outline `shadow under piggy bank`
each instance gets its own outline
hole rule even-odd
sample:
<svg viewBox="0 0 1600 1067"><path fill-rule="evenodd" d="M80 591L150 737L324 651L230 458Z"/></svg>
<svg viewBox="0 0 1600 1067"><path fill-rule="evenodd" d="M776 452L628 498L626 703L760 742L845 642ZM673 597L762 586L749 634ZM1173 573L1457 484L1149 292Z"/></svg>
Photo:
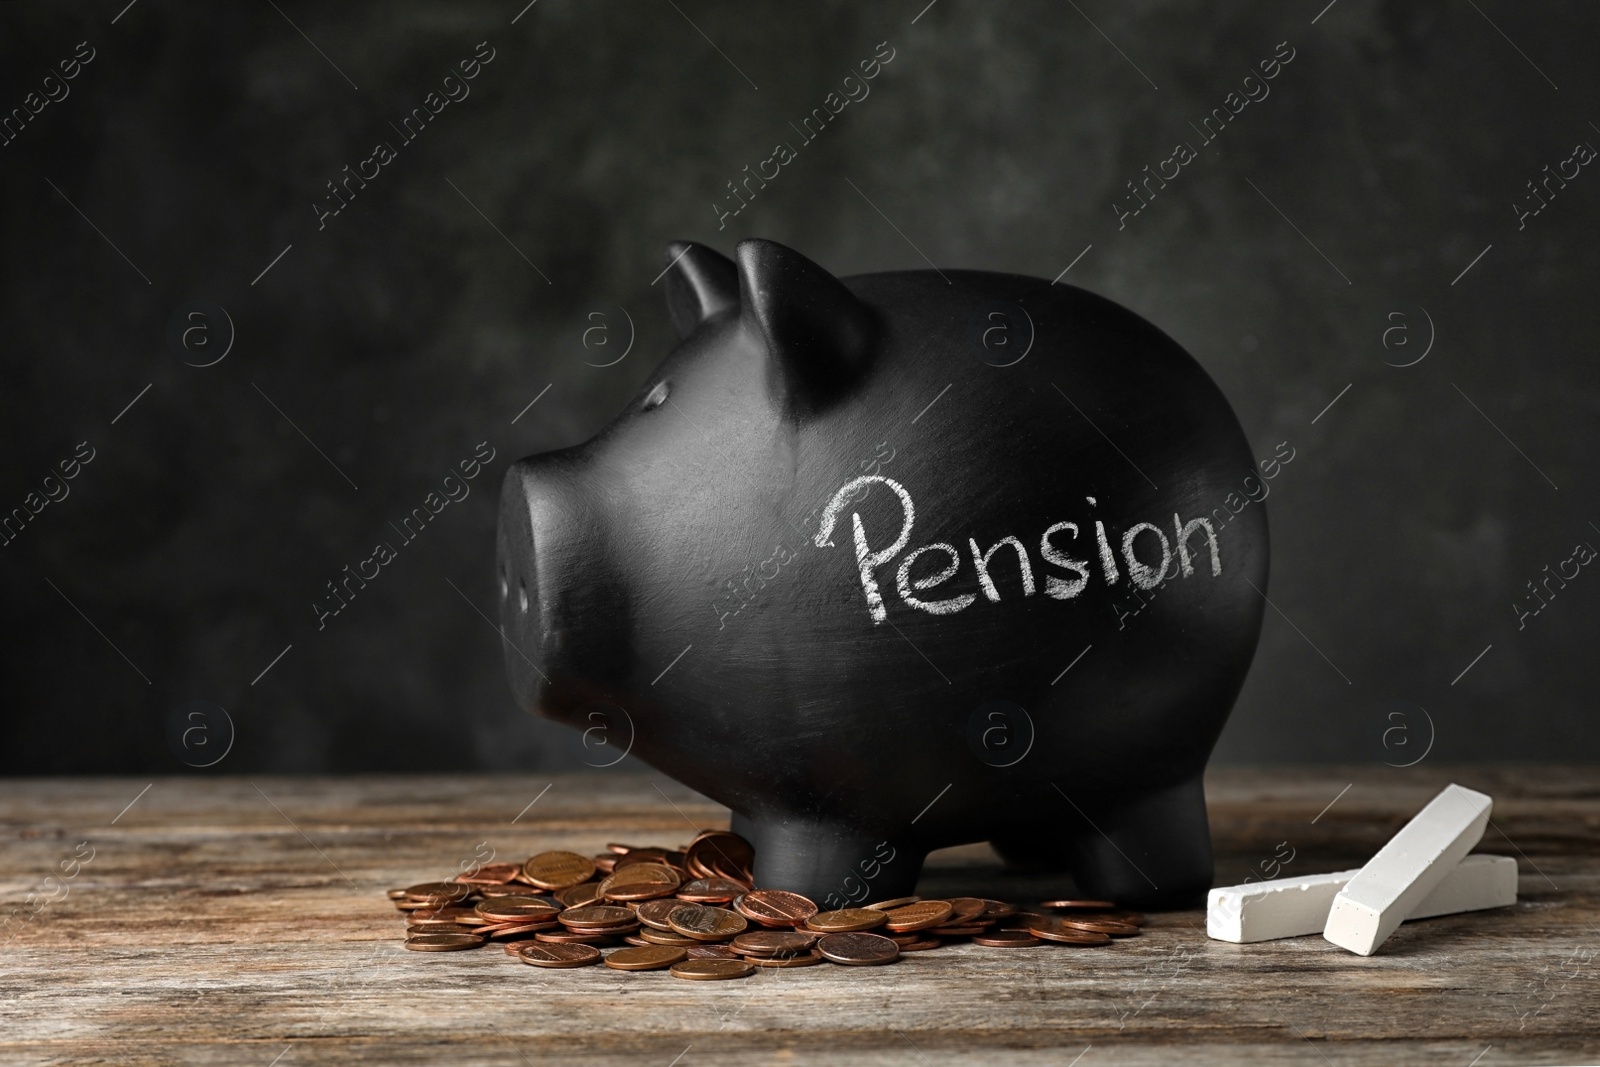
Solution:
<svg viewBox="0 0 1600 1067"><path fill-rule="evenodd" d="M589 443L519 461L504 480L498 538L498 587L511 685L522 706L583 729L595 708L626 710L638 757L733 810L733 827L757 847L757 884L801 892L826 908L911 893L929 849L988 839L1009 863L1070 872L1083 893L1149 909L1196 904L1213 878L1201 773L1255 654L1269 563L1264 507L1232 512L1223 502L1254 465L1247 442L1223 394L1185 350L1137 315L1088 292L1027 277L970 271L884 273L839 279L785 246L746 239L733 262L700 244L673 244L665 280L670 314L682 339L623 412Z"/></svg>

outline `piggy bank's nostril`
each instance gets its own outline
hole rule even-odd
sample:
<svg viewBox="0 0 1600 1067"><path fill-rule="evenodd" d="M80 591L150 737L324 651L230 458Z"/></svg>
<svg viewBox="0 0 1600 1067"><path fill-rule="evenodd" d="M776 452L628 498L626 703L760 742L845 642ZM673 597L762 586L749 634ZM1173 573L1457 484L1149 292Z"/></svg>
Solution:
<svg viewBox="0 0 1600 1067"><path fill-rule="evenodd" d="M528 610L529 602L525 583L519 582L519 607L521 612L525 614Z"/></svg>
<svg viewBox="0 0 1600 1067"><path fill-rule="evenodd" d="M664 380L656 385L646 397L641 406L641 411L649 411L658 407L667 400L669 392L669 384Z"/></svg>

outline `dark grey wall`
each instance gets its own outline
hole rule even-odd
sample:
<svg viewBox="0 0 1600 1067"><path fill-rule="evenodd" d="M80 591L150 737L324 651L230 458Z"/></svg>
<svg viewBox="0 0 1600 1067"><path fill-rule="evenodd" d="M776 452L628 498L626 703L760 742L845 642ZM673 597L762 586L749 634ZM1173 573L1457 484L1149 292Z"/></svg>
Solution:
<svg viewBox="0 0 1600 1067"><path fill-rule="evenodd" d="M1600 381L1594 358L1600 172L1584 166L1536 217L1515 217L1529 182L1599 139L1597 9L1584 4L1265 2L779 4L549 1L347 4L48 3L0 4L0 108L27 107L30 91L60 93L0 148L0 295L4 308L1 509L18 508L83 441L95 457L0 552L4 729L0 770L173 772L221 753L229 717L236 737L217 772L557 767L581 762L576 737L512 707L490 616L495 492L511 459L589 437L640 384L672 340L655 279L668 239L695 238L725 249L752 234L787 242L838 273L951 265L1058 276L1129 305L1189 347L1223 387L1262 458L1286 441L1296 457L1269 484L1274 556L1269 612L1256 664L1219 750L1225 760L1596 759L1595 684L1600 578L1586 566L1536 616L1516 617L1526 584L1600 538L1595 469ZM311 602L483 442L496 458L347 608L320 628ZM713 204L885 40L895 57L833 124L723 229ZM391 128L485 40L494 57L412 142ZM1207 147L1193 128L1283 42L1294 57ZM1138 215L1117 222L1124 185L1187 141L1201 151ZM326 181L393 142L397 157L319 230ZM181 348L169 324L203 303L224 308L236 337L218 363L228 325L214 308ZM43 79L86 40L95 57L65 84Z"/></svg>

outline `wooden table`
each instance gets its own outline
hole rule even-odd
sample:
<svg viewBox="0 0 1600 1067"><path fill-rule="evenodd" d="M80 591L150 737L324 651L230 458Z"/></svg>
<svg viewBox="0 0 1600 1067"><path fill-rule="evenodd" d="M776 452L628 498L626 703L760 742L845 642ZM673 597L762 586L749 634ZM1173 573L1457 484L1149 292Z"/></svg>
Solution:
<svg viewBox="0 0 1600 1067"><path fill-rule="evenodd" d="M1144 1063L1595 1063L1600 1054L1600 770L1573 768L1221 769L1208 781L1220 882L1232 883L1279 857L1284 876L1357 866L1444 784L1453 780L1493 795L1496 814L1479 850L1518 856L1522 896L1515 908L1408 924L1373 958L1359 958L1313 937L1244 947L1205 939L1201 911L1154 915L1143 936L1100 949L945 947L884 968L767 970L741 982L689 983L658 973L536 970L491 950L432 955L401 950L401 925L383 890L441 876L488 853L517 860L545 847L597 852L609 841L679 845L699 826L727 825L725 811L664 778L620 775L541 777L228 778L41 780L0 782L1 898L14 913L0 961L0 1063L147 1064L584 1064L913 1063L1097 1064ZM985 845L941 852L928 865L922 892L1031 899L1066 887L1005 875Z"/></svg>

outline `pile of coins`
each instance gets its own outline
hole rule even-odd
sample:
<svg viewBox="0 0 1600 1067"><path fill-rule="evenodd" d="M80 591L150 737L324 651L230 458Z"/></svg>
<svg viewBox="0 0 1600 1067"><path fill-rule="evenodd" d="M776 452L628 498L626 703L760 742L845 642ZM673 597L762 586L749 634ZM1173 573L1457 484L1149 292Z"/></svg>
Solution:
<svg viewBox="0 0 1600 1067"><path fill-rule="evenodd" d="M744 839L728 831L707 830L681 849L613 844L594 858L566 851L539 852L523 864L495 863L479 866L448 881L424 883L387 893L407 922L406 949L451 952L503 941L507 954L528 965L567 969L599 963L621 971L667 970L688 981L745 978L761 967L804 967L826 963L864 967L892 963L904 953L936 949L949 940L994 948L1018 948L1044 945L1095 946L1138 934L1145 918L1106 901L1046 900L1033 912L996 900L972 897L931 900L912 896L825 912L805 896L753 886L754 849Z"/></svg>

